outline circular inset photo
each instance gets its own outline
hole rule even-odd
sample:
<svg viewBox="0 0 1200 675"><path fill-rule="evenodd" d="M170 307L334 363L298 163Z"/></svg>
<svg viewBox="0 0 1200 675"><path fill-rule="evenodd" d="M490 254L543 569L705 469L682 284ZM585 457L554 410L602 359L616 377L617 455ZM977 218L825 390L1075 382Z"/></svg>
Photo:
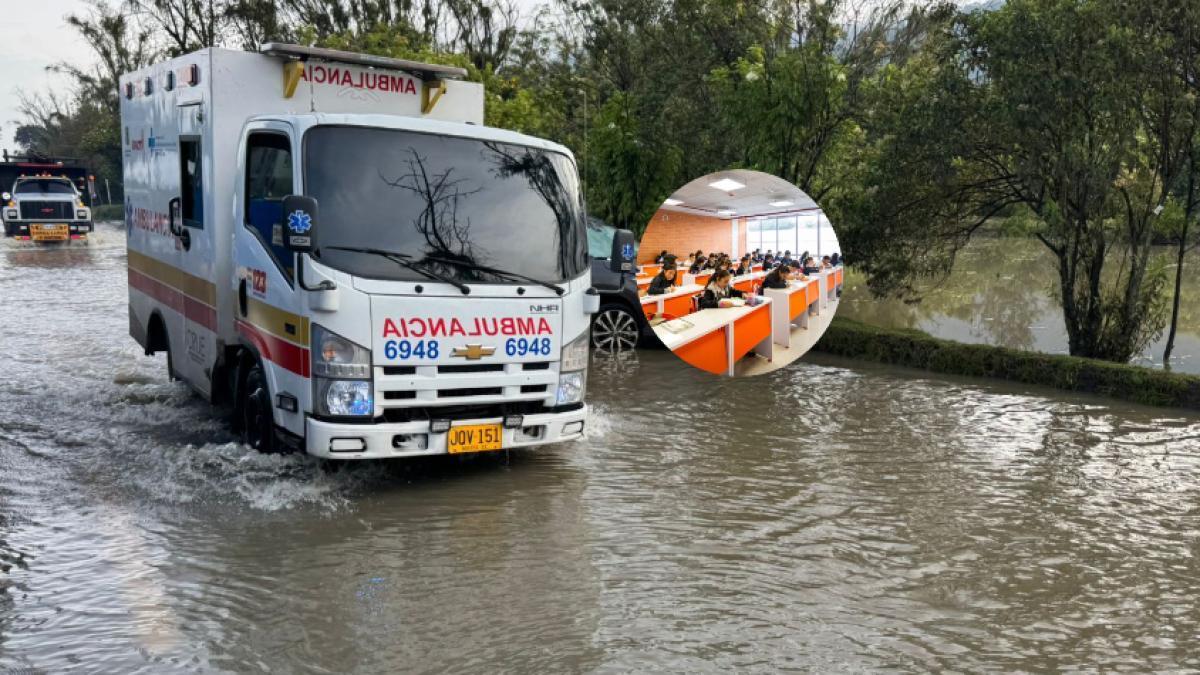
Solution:
<svg viewBox="0 0 1200 675"><path fill-rule="evenodd" d="M749 376L766 373L788 365L808 351L823 334L836 312L844 278L838 238L822 210L807 194L782 178L752 170L728 170L705 175L679 188L660 206L645 230L638 252L638 290L642 308L656 337L668 349L690 365L718 375Z"/></svg>

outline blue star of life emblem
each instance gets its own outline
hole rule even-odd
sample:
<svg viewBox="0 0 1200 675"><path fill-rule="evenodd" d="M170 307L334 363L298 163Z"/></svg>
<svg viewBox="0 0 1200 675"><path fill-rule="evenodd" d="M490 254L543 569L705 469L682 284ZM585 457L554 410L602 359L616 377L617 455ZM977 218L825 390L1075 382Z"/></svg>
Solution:
<svg viewBox="0 0 1200 675"><path fill-rule="evenodd" d="M298 234L303 234L310 230L312 226L310 215L303 211L297 210L288 215L288 229Z"/></svg>
<svg viewBox="0 0 1200 675"><path fill-rule="evenodd" d="M633 258L635 252L633 245L629 244L625 244L622 249L622 255L624 259L629 260Z"/></svg>

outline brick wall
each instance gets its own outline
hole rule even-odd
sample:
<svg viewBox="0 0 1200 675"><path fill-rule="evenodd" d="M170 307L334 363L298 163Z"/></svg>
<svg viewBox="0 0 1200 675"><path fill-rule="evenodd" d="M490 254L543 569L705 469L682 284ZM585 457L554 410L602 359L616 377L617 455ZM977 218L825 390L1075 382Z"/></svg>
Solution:
<svg viewBox="0 0 1200 675"><path fill-rule="evenodd" d="M702 216L661 209L655 213L641 239L638 256L640 264L651 263L663 249L685 259L689 253L701 248L706 255L714 251L731 252L730 220L714 217ZM739 232L743 248L745 239L745 225L739 225Z"/></svg>

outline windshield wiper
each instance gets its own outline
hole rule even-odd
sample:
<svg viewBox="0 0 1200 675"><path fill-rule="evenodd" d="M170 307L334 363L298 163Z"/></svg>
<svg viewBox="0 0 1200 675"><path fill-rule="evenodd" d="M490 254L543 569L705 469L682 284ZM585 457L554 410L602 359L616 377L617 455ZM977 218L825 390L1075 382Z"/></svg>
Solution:
<svg viewBox="0 0 1200 675"><path fill-rule="evenodd" d="M491 267L474 262L433 256L425 256L422 260L430 261L445 264L449 264L480 271L518 281L523 281L545 287L554 291L560 296L565 292L562 288L552 283L505 270Z"/></svg>
<svg viewBox="0 0 1200 675"><path fill-rule="evenodd" d="M322 248L328 249L377 255L388 259L429 279L449 284L460 290L464 295L470 293L470 288L465 284L440 274L431 271L423 267L409 255L381 249L339 246L326 246Z"/></svg>

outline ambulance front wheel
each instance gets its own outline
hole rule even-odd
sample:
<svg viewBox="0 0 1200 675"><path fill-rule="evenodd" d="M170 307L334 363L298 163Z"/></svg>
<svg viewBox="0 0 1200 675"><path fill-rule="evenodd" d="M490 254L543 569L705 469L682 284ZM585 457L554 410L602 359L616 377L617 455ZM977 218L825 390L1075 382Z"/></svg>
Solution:
<svg viewBox="0 0 1200 675"><path fill-rule="evenodd" d="M255 363L247 374L242 391L241 412L241 437L243 443L258 451L266 453L275 452L278 447L275 437L270 394L264 373L260 364Z"/></svg>

